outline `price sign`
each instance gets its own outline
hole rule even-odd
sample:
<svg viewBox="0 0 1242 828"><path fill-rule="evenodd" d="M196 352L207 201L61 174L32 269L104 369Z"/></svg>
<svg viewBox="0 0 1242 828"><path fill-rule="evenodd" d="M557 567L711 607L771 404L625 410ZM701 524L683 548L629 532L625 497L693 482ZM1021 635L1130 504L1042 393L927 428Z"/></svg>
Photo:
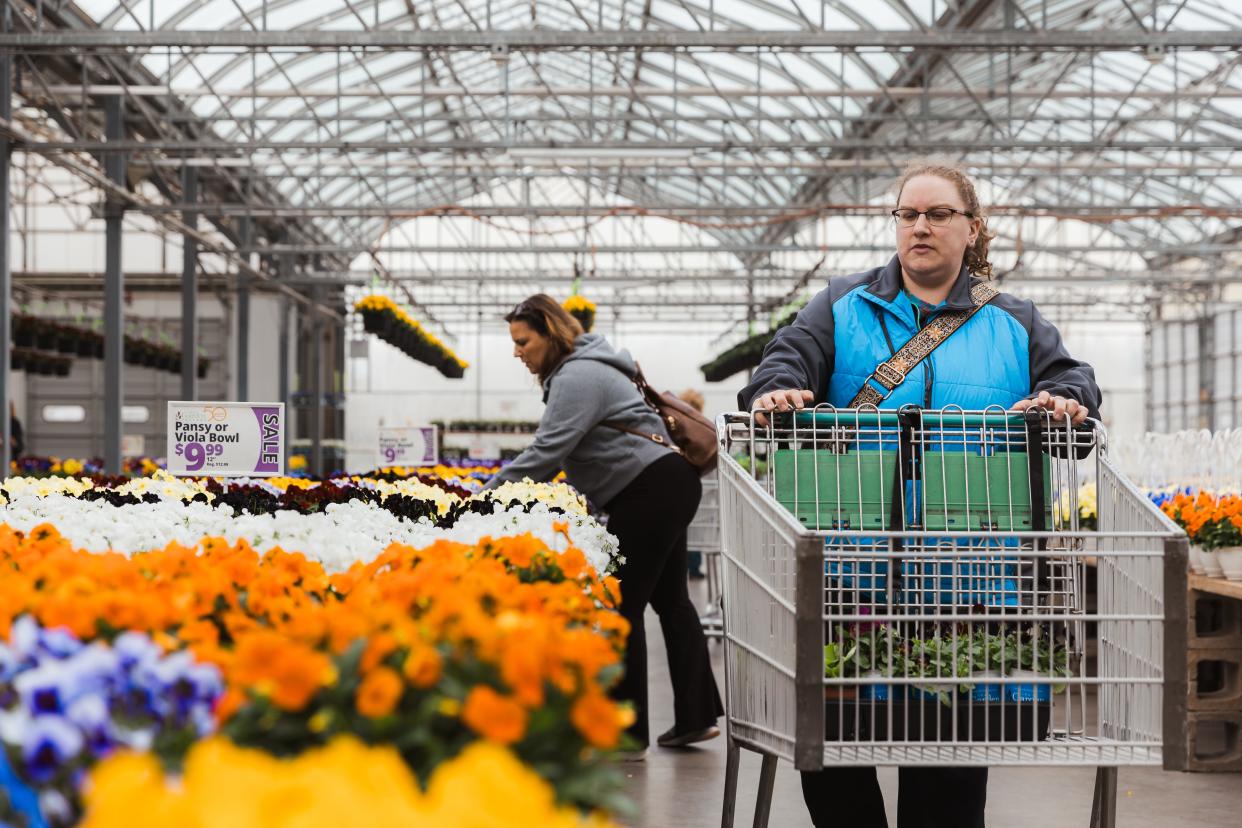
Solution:
<svg viewBox="0 0 1242 828"><path fill-rule="evenodd" d="M378 429L378 444L377 453L379 466L411 466L434 465L439 461L438 452L437 426L416 426L414 427L382 427Z"/></svg>
<svg viewBox="0 0 1242 828"><path fill-rule="evenodd" d="M286 431L284 405L279 403L169 402L167 464L169 473L180 475L247 476L273 476L283 474Z"/></svg>

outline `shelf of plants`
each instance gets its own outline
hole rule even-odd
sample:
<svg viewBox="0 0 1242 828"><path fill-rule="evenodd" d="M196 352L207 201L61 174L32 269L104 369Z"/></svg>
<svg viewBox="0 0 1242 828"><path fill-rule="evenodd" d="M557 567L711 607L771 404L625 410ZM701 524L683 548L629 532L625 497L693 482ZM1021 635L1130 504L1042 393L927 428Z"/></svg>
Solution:
<svg viewBox="0 0 1242 828"><path fill-rule="evenodd" d="M794 310L773 324L768 331L752 335L728 349L700 367L706 381L711 382L722 381L735 374L759 365L765 348L780 329L791 324L796 317L798 311Z"/></svg>
<svg viewBox="0 0 1242 828"><path fill-rule="evenodd" d="M50 376L68 376L73 357L104 359L105 339L103 334L81 325L57 320L45 319L26 314L15 314L13 318L12 350L10 360L12 369ZM180 375L183 352L178 348L139 337L125 335L123 349L123 360L126 364L147 367ZM196 375L201 379L206 377L210 364L209 359L197 358Z"/></svg>
<svg viewBox="0 0 1242 828"><path fill-rule="evenodd" d="M1163 511L1187 533L1191 544L1189 564L1195 574L1242 583L1242 496L1233 493L1215 494L1208 491L1183 489L1162 493L1156 498Z"/></svg>
<svg viewBox="0 0 1242 828"><path fill-rule="evenodd" d="M430 365L446 377L456 379L463 377L468 364L458 358L456 354L389 298L381 295L370 295L356 302L354 309L362 317L364 329L401 351L414 360Z"/></svg>
<svg viewBox="0 0 1242 828"><path fill-rule="evenodd" d="M114 479L65 476L7 479L0 492L0 787L0 820L39 825L188 824L183 815L230 792L232 825L265 825L265 801L297 791L312 808L388 802L405 824L579 825L627 810L610 759L632 714L606 697L619 672L627 625L617 612L616 541L588 514L582 498L562 484L508 484L480 494L487 469L445 470L443 477L393 469L327 481L178 479L165 475Z"/></svg>

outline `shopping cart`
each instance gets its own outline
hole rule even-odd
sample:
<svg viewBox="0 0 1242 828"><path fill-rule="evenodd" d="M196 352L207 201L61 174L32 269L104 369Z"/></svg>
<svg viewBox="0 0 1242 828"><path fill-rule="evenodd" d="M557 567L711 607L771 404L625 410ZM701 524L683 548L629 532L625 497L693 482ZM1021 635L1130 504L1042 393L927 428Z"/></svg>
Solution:
<svg viewBox="0 0 1242 828"><path fill-rule="evenodd" d="M715 473L702 478L702 495L699 508L687 531L687 548L692 551L698 551L702 554L707 594L703 613L700 618L704 633L710 638L721 638L723 631L723 616L720 597L721 567L721 532L719 498L719 482Z"/></svg>
<svg viewBox="0 0 1242 828"><path fill-rule="evenodd" d="M733 825L741 747L763 754L755 826L766 826L778 758L806 771L830 765L968 766L1091 765L1098 769L1091 825L1114 825L1117 766L1176 765L1185 750L1186 536L1109 464L1103 428L1054 423L1049 412L839 410L823 406L758 427L747 413L719 419L724 629L728 754L723 826ZM1099 531L1080 530L1076 503L1068 503L1086 478L1097 481ZM1092 568L1096 583L1094 607L1086 602Z"/></svg>

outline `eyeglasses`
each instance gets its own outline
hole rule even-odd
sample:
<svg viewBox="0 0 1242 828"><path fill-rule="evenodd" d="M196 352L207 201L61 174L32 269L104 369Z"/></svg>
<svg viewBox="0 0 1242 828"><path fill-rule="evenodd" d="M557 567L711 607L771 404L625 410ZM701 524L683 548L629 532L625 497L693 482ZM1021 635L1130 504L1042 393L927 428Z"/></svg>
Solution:
<svg viewBox="0 0 1242 828"><path fill-rule="evenodd" d="M904 208L893 210L891 214L899 225L905 227L912 227L917 223L919 216L926 216L930 225L940 227L948 225L956 214L972 219L976 216L971 212L945 207L937 207L924 211L920 211L910 208Z"/></svg>

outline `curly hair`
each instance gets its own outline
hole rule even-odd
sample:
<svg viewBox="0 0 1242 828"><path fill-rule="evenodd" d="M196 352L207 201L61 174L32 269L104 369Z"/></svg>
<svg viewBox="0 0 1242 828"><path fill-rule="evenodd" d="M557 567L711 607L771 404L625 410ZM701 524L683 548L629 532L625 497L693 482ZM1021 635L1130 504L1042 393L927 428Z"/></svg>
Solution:
<svg viewBox="0 0 1242 828"><path fill-rule="evenodd" d="M989 245L995 234L989 232L986 213L980 203L974 184L961 166L949 161L937 159L916 159L909 162L894 186L898 202L906 184L913 178L927 175L939 177L953 184L966 206L966 210L981 221L980 230L973 244L965 250L963 261L970 273L984 279L992 279L993 267L988 258Z"/></svg>

